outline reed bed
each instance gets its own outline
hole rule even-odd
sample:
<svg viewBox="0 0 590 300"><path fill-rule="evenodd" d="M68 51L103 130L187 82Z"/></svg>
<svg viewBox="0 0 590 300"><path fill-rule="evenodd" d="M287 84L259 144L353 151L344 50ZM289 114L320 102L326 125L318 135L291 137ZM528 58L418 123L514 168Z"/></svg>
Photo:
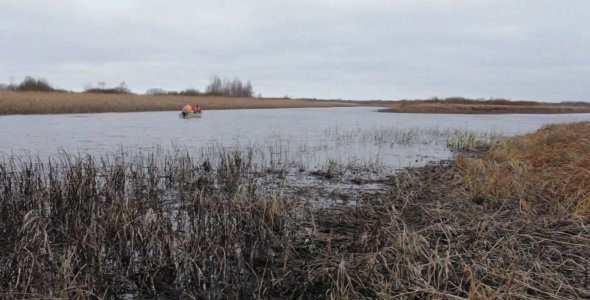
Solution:
<svg viewBox="0 0 590 300"><path fill-rule="evenodd" d="M227 152L218 158L216 166L207 160L196 162L184 155L161 157L150 155L127 157L123 155L97 160L91 156L83 157L67 156L45 163L35 160L13 159L0 165L1 207L0 276L2 296L23 298L48 297L62 298L123 296L127 294L139 297L178 293L183 289L195 291L194 296L210 298L250 289L255 290L269 278L254 279L259 275L256 270L277 259L269 251L273 243L279 242L282 236L290 234L288 216L298 204L267 196L256 196L256 180L245 171L253 173L247 154Z"/></svg>
<svg viewBox="0 0 590 300"><path fill-rule="evenodd" d="M181 110L185 104L198 104L206 110L231 109L279 108L324 107L356 106L356 104L343 102L293 99L247 98L212 96L156 96L126 94L74 93L40 92L0 92L0 114L41 114L74 113L121 112L152 111Z"/></svg>
<svg viewBox="0 0 590 300"><path fill-rule="evenodd" d="M590 297L590 228L586 221L546 211L531 214L508 202L492 206L473 197L455 162L444 162L402 171L382 181L388 188L376 193L359 194L352 206L336 202L319 208L305 191L298 195L279 192L288 172L284 163L259 164L253 151L218 149L202 155L192 155L186 151L142 153L115 153L98 157L66 154L46 160L28 157L6 157L0 161L0 298L93 298L286 299L395 299L536 298L569 299ZM323 170L337 177L353 168L336 161L327 161ZM334 177L309 175L333 181Z"/></svg>

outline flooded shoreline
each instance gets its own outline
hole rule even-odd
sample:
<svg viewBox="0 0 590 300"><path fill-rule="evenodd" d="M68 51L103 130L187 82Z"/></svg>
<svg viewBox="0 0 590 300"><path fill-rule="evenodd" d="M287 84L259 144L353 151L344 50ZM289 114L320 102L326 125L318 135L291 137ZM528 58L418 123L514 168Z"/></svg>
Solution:
<svg viewBox="0 0 590 300"><path fill-rule="evenodd" d="M548 123L570 122L590 119L590 114L560 115L440 115L418 114L381 114L376 112L377 108L363 107L349 108L308 108L265 110L240 110L206 111L201 119L180 120L175 112L118 113L60 115L0 116L0 154L9 155L22 154L45 157L57 155L61 152L99 155L119 151L152 151L156 149L168 150L176 148L184 148L196 155L204 149L215 147L243 149L249 147L267 148L272 147L275 152L286 148L293 157L302 156L307 164L319 164L328 159L352 161L365 160L369 157L377 157L386 165L398 168L414 166L417 159L422 161L451 158L446 146L448 138L461 131L464 135L509 136L533 131Z"/></svg>
<svg viewBox="0 0 590 300"><path fill-rule="evenodd" d="M42 131L22 129L40 140L30 147L31 153L13 153L4 148L0 165L0 296L10 298L77 297L150 298L189 297L205 299L236 298L391 298L399 294L418 298L457 297L521 297L587 298L587 279L590 235L585 222L552 214L540 216L523 212L521 207L478 195L478 188L466 183L453 158L456 153L467 153L466 157L481 157L497 139L536 127L552 119L533 117L511 122L507 118L473 118L412 120L371 118L373 111L344 110L336 123L318 111L305 110L265 120L254 117L227 125L227 121L243 115L234 113L205 122L186 122L159 129L158 118L126 120L128 131L79 122L34 127ZM193 129L200 125L202 134L182 143L136 148L132 142L113 149L110 144L133 137L140 141L159 140L175 125ZM76 151L44 152L52 141L82 146ZM56 128L65 128L71 134L93 128L94 132L80 137L59 134ZM16 145L23 142L3 130L0 135ZM101 125L111 122L108 118L94 121ZM495 131L504 128L515 128L509 132ZM107 143L95 144L102 139L111 139ZM146 126L154 130L144 136ZM53 138L44 133L58 133Z"/></svg>

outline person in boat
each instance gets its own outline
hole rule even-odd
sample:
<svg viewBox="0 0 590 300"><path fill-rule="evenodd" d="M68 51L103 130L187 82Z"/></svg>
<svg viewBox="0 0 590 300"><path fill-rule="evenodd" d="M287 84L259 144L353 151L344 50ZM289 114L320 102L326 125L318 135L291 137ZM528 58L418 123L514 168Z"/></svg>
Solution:
<svg viewBox="0 0 590 300"><path fill-rule="evenodd" d="M189 104L188 104L184 106L183 111L184 112L189 112L193 111L193 107Z"/></svg>
<svg viewBox="0 0 590 300"><path fill-rule="evenodd" d="M193 108L194 106L194 111L197 113L201 113L201 107L198 105L194 105Z"/></svg>

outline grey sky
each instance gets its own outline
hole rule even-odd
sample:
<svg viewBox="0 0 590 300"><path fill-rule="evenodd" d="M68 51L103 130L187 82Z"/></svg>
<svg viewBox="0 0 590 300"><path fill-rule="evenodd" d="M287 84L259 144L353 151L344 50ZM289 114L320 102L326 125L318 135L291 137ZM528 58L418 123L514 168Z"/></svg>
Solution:
<svg viewBox="0 0 590 300"><path fill-rule="evenodd" d="M381 0L273 0L213 1L113 0L94 1L68 0L0 0L0 82L19 81L26 75L45 78L51 83L62 88L80 90L87 84L103 81L112 87L124 80L134 92L144 92L147 88L181 89L192 87L203 89L212 74L252 81L255 90L266 96L281 96L356 99L390 99L458 96L477 97L500 97L554 101L590 101L588 84L590 80L590 1L584 0Z"/></svg>

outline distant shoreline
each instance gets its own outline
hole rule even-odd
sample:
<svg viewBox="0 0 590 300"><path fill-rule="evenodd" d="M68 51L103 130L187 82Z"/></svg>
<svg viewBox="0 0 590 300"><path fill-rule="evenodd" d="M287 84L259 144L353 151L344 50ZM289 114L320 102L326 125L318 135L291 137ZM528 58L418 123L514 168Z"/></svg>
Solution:
<svg viewBox="0 0 590 300"><path fill-rule="evenodd" d="M459 98L419 100L381 101L296 99L282 98L248 98L217 96L146 95L126 94L38 92L37 92L0 92L0 115L55 114L85 113L126 112L168 111L180 111L185 104L198 104L206 110L243 109L306 108L323 107L379 107L379 112L398 113L466 114L553 114L576 113L590 113L590 103L546 103L529 101L489 100L478 100Z"/></svg>
<svg viewBox="0 0 590 300"><path fill-rule="evenodd" d="M129 112L164 111L179 111L187 104L199 105L205 110L242 109L302 108L311 107L346 107L359 105L350 102L314 100L269 98L246 98L214 96L141 95L127 94L76 93L38 92L6 92L0 94L0 115L27 114L57 114L80 113Z"/></svg>
<svg viewBox="0 0 590 300"><path fill-rule="evenodd" d="M580 102L547 103L530 101L512 101L500 99L484 100L475 100L459 98L441 99L429 100L397 101L388 103L388 105L383 105L384 108L379 110L380 112L397 113L421 113L444 114L556 114L579 113L590 113L590 103Z"/></svg>
<svg viewBox="0 0 590 300"><path fill-rule="evenodd" d="M560 114L583 113L590 113L590 107L583 108L571 107L555 107L523 108L524 109L516 108L490 108L473 106L468 108L460 108L458 109L452 106L442 108L435 110L425 108L419 107L405 108L401 109L397 108L386 108L378 110L379 112L390 113L409 113L432 114Z"/></svg>

